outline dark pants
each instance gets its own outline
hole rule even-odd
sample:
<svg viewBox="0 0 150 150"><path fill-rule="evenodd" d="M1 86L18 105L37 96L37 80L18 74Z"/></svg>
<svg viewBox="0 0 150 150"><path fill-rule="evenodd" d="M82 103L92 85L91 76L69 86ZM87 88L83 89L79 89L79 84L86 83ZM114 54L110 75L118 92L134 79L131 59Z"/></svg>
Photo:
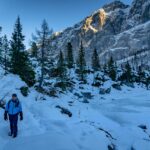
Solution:
<svg viewBox="0 0 150 150"><path fill-rule="evenodd" d="M11 135L17 136L18 126L17 128L18 118L18 114L14 114L16 115L9 115L10 127Z"/></svg>

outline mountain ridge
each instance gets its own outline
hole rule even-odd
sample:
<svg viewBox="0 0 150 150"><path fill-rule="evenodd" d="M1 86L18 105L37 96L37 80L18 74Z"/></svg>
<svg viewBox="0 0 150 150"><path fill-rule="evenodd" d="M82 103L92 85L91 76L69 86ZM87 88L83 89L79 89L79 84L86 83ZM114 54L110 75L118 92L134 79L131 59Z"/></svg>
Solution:
<svg viewBox="0 0 150 150"><path fill-rule="evenodd" d="M59 33L55 34L52 40L52 48L57 56L57 51L62 50L66 53L66 48L67 42L71 42L73 46L75 56L77 56L81 40L82 40L86 53L86 58L89 65L90 65L89 56L91 56L93 49L96 48L99 54L100 62L101 64L105 64L112 55L117 62L128 57L134 52L135 53L143 49L143 47L149 51L150 47L149 42L149 37L150 37L149 33L150 24L148 23L150 20L149 16L150 10L150 2L147 0L142 1L140 0L134 0L131 6L124 4L119 1L115 1L109 4L104 5L104 6L85 18L85 19L76 24L72 27L70 27ZM125 35L123 33L121 38L118 37L119 34L135 28L134 35L129 34ZM112 52L110 49L119 49L120 45L122 45L122 49L117 51L117 54ZM141 29L135 27L141 24ZM142 55L139 61L143 59ZM135 43L133 47L131 43ZM141 32L140 36L137 35ZM138 43L139 40L141 44ZM113 44L116 43L116 46ZM123 50L126 49L126 52ZM118 38L120 39L118 42ZM149 56L150 52L148 55ZM147 59L146 60L147 63Z"/></svg>

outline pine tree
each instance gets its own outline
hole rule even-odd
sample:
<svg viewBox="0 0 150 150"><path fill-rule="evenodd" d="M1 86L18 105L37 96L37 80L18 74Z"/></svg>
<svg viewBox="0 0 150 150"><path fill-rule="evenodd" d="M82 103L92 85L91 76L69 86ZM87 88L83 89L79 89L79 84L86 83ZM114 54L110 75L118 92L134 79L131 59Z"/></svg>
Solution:
<svg viewBox="0 0 150 150"><path fill-rule="evenodd" d="M150 82L150 77L149 75L146 79L146 86L147 90L149 90Z"/></svg>
<svg viewBox="0 0 150 150"><path fill-rule="evenodd" d="M59 56L58 62L57 63L57 67L58 75L62 82L65 78L66 80L66 68L64 59L64 55L63 55L62 51L60 51Z"/></svg>
<svg viewBox="0 0 150 150"><path fill-rule="evenodd" d="M133 82L133 78L131 77L133 77L132 73L132 69L129 63L127 62L125 66L124 70L121 76L120 75L120 80L123 81L127 82L125 83L129 83Z"/></svg>
<svg viewBox="0 0 150 150"><path fill-rule="evenodd" d="M35 83L35 73L33 69L32 70L32 65L29 59L28 52L26 51L21 51L20 54L20 62L22 65L23 66L21 70L20 68L20 73L19 74L23 81L25 81L28 85L29 86L33 86Z"/></svg>
<svg viewBox="0 0 150 150"><path fill-rule="evenodd" d="M6 35L5 34L2 40L2 51L3 55L2 53L3 64L5 72L6 75L9 70L9 49L10 51L9 47L9 43Z"/></svg>
<svg viewBox="0 0 150 150"><path fill-rule="evenodd" d="M14 32L13 32L11 41L10 45L11 47L10 46L11 67L10 71L15 74L19 74L22 79L23 80L30 86L32 86L35 82L35 74L32 68L30 61L28 57L28 53L25 51L25 47L23 42L25 37L24 36L22 33L22 26L20 22L20 18L18 17L14 28Z"/></svg>
<svg viewBox="0 0 150 150"><path fill-rule="evenodd" d="M73 68L74 62L73 53L72 46L71 42L68 42L67 47L67 64L68 68Z"/></svg>
<svg viewBox="0 0 150 150"><path fill-rule="evenodd" d="M108 74L110 78L114 81L116 80L117 75L115 61L114 63L113 57L111 57L108 63Z"/></svg>
<svg viewBox="0 0 150 150"><path fill-rule="evenodd" d="M50 51L49 53L49 49L50 45L49 47L50 36L52 35L53 31L52 29L49 29L48 22L47 24L46 20L43 20L41 27L41 29L39 30L37 30L36 34L38 35L34 36L34 38L36 41L39 47L40 52L39 55L40 64L41 68L41 72L39 80L39 90L42 90L43 84L43 82L45 78L47 72L47 68L50 68L46 66L48 65L46 64L51 64L47 61L49 61L48 58Z"/></svg>
<svg viewBox="0 0 150 150"><path fill-rule="evenodd" d="M67 74L67 70L65 62L63 53L61 52L63 51L60 51L58 60L57 65L57 71L58 79L57 77L58 81L56 84L57 84L57 87L60 87L64 92L68 86L67 81L68 81Z"/></svg>
<svg viewBox="0 0 150 150"><path fill-rule="evenodd" d="M94 49L92 57L92 68L94 71L98 71L100 68L99 59L98 54L96 49Z"/></svg>
<svg viewBox="0 0 150 150"><path fill-rule="evenodd" d="M129 63L128 62L125 66L125 70L126 80L128 82L132 82L132 69Z"/></svg>
<svg viewBox="0 0 150 150"><path fill-rule="evenodd" d="M20 22L20 18L18 17L16 21L15 27L14 28L14 32L12 34L12 38L10 43L11 49L10 47L11 53L11 72L15 74L19 74L21 69L23 68L21 62L20 64L21 60L21 55L20 57L21 53L19 53L25 50L25 47L23 43L25 37L24 36L22 33L22 26Z"/></svg>
<svg viewBox="0 0 150 150"><path fill-rule="evenodd" d="M0 46L2 45L2 38L0 35ZM2 29L2 27L0 27L0 33L1 36Z"/></svg>
<svg viewBox="0 0 150 150"><path fill-rule="evenodd" d="M139 66L138 71L138 77L137 82L140 82L138 83L143 82L144 82L144 81L146 78L145 72L142 70L142 66Z"/></svg>
<svg viewBox="0 0 150 150"><path fill-rule="evenodd" d="M36 42L32 42L31 49L31 56L37 58L38 54L38 48Z"/></svg>
<svg viewBox="0 0 150 150"><path fill-rule="evenodd" d="M0 63L2 63L2 37L0 35ZM0 29L0 33L1 35L2 28L1 26Z"/></svg>
<svg viewBox="0 0 150 150"><path fill-rule="evenodd" d="M108 74L108 64L105 63L103 66L103 72L106 74Z"/></svg>
<svg viewBox="0 0 150 150"><path fill-rule="evenodd" d="M81 44L80 47L77 61L78 73L80 80L85 81L85 72L84 72L86 68L85 54L82 42L81 40Z"/></svg>

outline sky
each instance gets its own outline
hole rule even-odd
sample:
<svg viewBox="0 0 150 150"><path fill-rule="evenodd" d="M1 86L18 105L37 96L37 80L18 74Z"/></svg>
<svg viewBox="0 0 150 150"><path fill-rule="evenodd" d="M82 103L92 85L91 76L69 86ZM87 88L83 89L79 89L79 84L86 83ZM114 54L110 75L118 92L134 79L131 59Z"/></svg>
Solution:
<svg viewBox="0 0 150 150"><path fill-rule="evenodd" d="M100 8L105 4L110 2L114 0L0 0L0 24L3 28L3 34L7 34L9 38L11 37L11 33L12 33L15 21L18 15L20 16L22 24L23 24L23 32L26 37L25 43L27 47L31 38L31 34L35 32L35 30L39 28L43 19L46 19L48 23L50 28L53 28L54 31L60 31L77 23L95 11ZM122 2L127 3L125 4L130 4L132 0L122 0Z"/></svg>

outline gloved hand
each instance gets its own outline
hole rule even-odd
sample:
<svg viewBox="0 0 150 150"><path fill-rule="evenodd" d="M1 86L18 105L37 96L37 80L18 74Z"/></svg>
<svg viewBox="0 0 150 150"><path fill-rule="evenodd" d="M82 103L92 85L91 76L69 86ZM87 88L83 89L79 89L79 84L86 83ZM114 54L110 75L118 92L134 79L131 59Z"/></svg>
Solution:
<svg viewBox="0 0 150 150"><path fill-rule="evenodd" d="M7 121L8 120L8 116L6 111L5 110L4 116L4 120Z"/></svg>
<svg viewBox="0 0 150 150"><path fill-rule="evenodd" d="M24 120L23 119L23 112L20 112L20 121Z"/></svg>

